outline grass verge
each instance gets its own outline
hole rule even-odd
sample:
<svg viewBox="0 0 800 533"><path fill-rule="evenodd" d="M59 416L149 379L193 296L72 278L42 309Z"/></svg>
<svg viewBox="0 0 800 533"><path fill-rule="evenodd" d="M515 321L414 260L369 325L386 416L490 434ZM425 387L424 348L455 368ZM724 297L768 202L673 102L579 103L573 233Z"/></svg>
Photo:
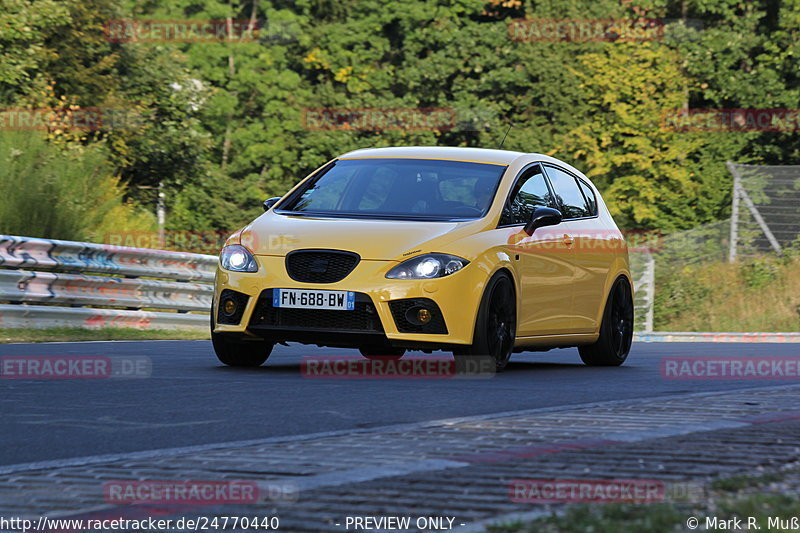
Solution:
<svg viewBox="0 0 800 533"><path fill-rule="evenodd" d="M208 331L180 330L165 330L161 329L147 330L141 330L133 328L117 327L112 327L97 329L90 329L64 327L60 328L31 329L15 328L0 328L0 343L68 342L77 341L137 340L188 340L209 339Z"/></svg>
<svg viewBox="0 0 800 533"><path fill-rule="evenodd" d="M768 332L800 330L800 257L788 255L782 258L767 256L748 260L738 264L717 263L675 268L663 268L660 275L657 265L657 276L655 302L655 329L662 331L703 331L736 332L761 331Z"/></svg>

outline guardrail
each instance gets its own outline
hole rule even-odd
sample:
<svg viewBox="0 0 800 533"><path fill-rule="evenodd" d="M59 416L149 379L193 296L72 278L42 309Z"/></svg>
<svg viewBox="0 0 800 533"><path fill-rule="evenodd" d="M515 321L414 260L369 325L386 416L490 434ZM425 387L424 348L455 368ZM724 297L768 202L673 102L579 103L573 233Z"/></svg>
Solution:
<svg viewBox="0 0 800 533"><path fill-rule="evenodd" d="M192 329L208 327L208 312L211 306L214 272L217 262L217 256L78 242L0 235L0 302L10 302L0 305L0 327L25 327L38 328L64 326L83 327L122 326L141 328ZM151 311L168 309L174 312Z"/></svg>
<svg viewBox="0 0 800 533"><path fill-rule="evenodd" d="M635 342L670 342L733 343L800 343L800 332L651 332L647 333L639 332L634 335Z"/></svg>
<svg viewBox="0 0 800 533"><path fill-rule="evenodd" d="M0 327L23 328L41 328L62 326L96 328L114 326L148 329L207 329L208 325L217 256L78 242L0 235ZM636 332L635 340L639 342L767 342L800 343L800 333L767 333L657 332ZM641 284L652 284L652 276L637 276L637 290L647 290ZM652 294L647 304L652 306Z"/></svg>

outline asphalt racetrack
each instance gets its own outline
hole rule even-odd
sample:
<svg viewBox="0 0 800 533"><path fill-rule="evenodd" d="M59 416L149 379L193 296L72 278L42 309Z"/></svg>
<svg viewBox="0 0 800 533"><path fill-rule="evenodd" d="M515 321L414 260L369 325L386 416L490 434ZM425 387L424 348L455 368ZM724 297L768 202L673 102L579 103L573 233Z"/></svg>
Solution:
<svg viewBox="0 0 800 533"><path fill-rule="evenodd" d="M575 348L515 355L505 372L487 379L311 379L302 375L300 363L303 356L357 356L354 350L324 349L301 345L277 346L266 365L255 369L227 368L217 361L209 341L139 341L0 345L0 356L72 356L147 357L152 364L151 377L135 379L0 379L0 408L3 429L0 433L0 465L5 465L237 441L398 424L612 400L635 399L690 392L727 391L782 383L762 380L677 380L661 377L661 362L664 357L741 356L781 357L796 354L797 344L635 343L626 365L616 368L584 367ZM420 352L412 352L405 357L427 357Z"/></svg>

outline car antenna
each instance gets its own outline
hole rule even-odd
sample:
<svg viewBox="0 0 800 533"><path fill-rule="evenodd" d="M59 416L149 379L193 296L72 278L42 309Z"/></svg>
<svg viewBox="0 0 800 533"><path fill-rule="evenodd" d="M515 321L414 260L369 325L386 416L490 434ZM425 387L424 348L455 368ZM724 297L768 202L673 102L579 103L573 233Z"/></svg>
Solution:
<svg viewBox="0 0 800 533"><path fill-rule="evenodd" d="M513 123L511 123L508 128L498 148L498 149L502 149L503 146L507 136L510 131L510 130L513 125Z"/></svg>

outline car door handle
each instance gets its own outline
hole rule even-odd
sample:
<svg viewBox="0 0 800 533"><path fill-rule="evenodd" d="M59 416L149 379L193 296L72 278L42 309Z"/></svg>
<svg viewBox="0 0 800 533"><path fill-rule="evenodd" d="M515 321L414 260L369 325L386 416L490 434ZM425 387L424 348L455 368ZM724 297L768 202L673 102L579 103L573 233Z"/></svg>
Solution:
<svg viewBox="0 0 800 533"><path fill-rule="evenodd" d="M563 243L567 246L571 246L574 244L574 240L572 236L564 233L563 238Z"/></svg>

